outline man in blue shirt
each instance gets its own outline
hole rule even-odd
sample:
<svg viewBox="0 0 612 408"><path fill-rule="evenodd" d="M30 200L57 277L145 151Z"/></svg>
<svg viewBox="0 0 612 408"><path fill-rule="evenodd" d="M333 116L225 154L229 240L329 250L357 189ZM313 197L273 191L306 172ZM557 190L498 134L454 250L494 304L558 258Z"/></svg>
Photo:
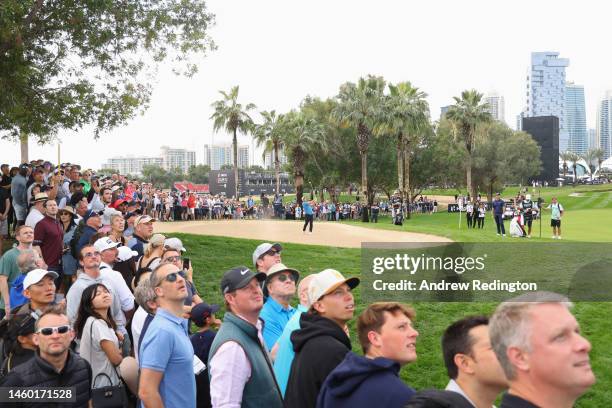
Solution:
<svg viewBox="0 0 612 408"><path fill-rule="evenodd" d="M151 275L150 280L157 296L158 310L143 339L140 348L140 366L141 370L139 388L139 396L144 406L164 406L169 407L196 408L196 386L193 371L194 350L187 334L187 320L183 318L183 304L187 294L187 285L180 269L172 263L166 263L157 267Z"/></svg>
<svg viewBox="0 0 612 408"><path fill-rule="evenodd" d="M294 297L296 290L296 283L299 278L299 272L294 269L288 268L281 263L276 263L265 272L267 276L264 283L263 292L267 298L261 311L260 318L265 322L263 330L263 336L267 349L270 351L282 333L284 328L295 312L295 308L290 305L290 301Z"/></svg>
<svg viewBox="0 0 612 408"><path fill-rule="evenodd" d="M505 207L505 202L500 198L500 194L497 193L492 203L494 220L495 220L497 229L497 235L505 236L505 229L503 221L503 215Z"/></svg>
<svg viewBox="0 0 612 408"><path fill-rule="evenodd" d="M303 278L300 282L298 288L298 295L300 302L296 311L286 325L276 344L273 348L271 353L274 359L274 372L281 392L284 396L286 389L292 364L295 354L290 337L292 332L301 328L300 323L300 315L308 311L310 304L308 293L309 284L314 275L314 273Z"/></svg>

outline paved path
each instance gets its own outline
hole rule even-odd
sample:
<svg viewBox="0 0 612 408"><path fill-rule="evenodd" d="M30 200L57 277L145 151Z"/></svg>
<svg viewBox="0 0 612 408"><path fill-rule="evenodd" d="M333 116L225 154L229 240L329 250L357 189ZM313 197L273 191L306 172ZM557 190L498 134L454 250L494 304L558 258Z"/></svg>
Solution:
<svg viewBox="0 0 612 408"><path fill-rule="evenodd" d="M271 242L275 241L351 248L360 247L362 242L452 242L449 239L433 235L417 233L361 227L334 222L319 222L315 220L313 234L302 234L302 222L296 221L251 220L233 221L202 221L180 222L155 222L155 232L166 233L178 232L183 233L254 239Z"/></svg>

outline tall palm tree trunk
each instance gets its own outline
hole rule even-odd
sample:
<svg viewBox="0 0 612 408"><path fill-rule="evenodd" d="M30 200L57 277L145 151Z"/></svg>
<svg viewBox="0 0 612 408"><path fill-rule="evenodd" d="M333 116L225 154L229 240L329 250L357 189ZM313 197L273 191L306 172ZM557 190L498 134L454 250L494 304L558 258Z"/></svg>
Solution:
<svg viewBox="0 0 612 408"><path fill-rule="evenodd" d="M400 193L402 201L404 200L404 180L403 176L404 172L403 161L403 151L401 139L401 134L398 138L397 149L397 161L398 183L398 189Z"/></svg>
<svg viewBox="0 0 612 408"><path fill-rule="evenodd" d="M239 198L239 188L238 165L238 161L237 138L237 130L238 129L234 128L233 135L233 155L234 167L235 189L235 199L238 200Z"/></svg>
<svg viewBox="0 0 612 408"><path fill-rule="evenodd" d="M276 183L276 193L280 195L280 169L279 150L278 145L276 142L274 145L275 169Z"/></svg>
<svg viewBox="0 0 612 408"><path fill-rule="evenodd" d="M466 167L466 176L467 188L470 196L470 200L474 200L476 196L474 191L474 187L472 181L472 161L471 152L468 151Z"/></svg>
<svg viewBox="0 0 612 408"><path fill-rule="evenodd" d="M407 207L406 216L409 220L411 217L410 205L412 200L410 184L410 156L409 152L408 143L405 143L403 150L404 170L404 189L406 197L406 203Z"/></svg>
<svg viewBox="0 0 612 408"><path fill-rule="evenodd" d="M29 162L29 157L28 136L25 132L21 132L20 139L20 147L21 159L21 163L24 163Z"/></svg>
<svg viewBox="0 0 612 408"><path fill-rule="evenodd" d="M295 180L296 196L297 205L300 206L302 205L303 197L303 185L304 181L303 176L303 172L297 171L295 172L294 176Z"/></svg>

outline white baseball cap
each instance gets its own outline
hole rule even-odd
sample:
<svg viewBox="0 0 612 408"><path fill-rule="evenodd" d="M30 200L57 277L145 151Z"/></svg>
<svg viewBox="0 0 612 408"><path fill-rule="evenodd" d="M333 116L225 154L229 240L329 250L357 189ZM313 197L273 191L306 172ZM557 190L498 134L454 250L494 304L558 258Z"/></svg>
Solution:
<svg viewBox="0 0 612 408"><path fill-rule="evenodd" d="M96 250L96 251L101 252L100 253L104 251L112 248L116 248L119 244L119 243L113 241L108 237L102 237L95 241L94 245L93 245Z"/></svg>
<svg viewBox="0 0 612 408"><path fill-rule="evenodd" d="M359 278L354 277L346 279L339 271L332 269L326 269L314 275L309 285L308 292L309 303L312 304L333 291L340 286L345 283L352 289L358 286L360 282Z"/></svg>
<svg viewBox="0 0 612 408"><path fill-rule="evenodd" d="M171 237L173 238L167 238L164 242L164 246L167 248L178 250L182 252L186 252L187 251L184 247L181 240L178 238Z"/></svg>
<svg viewBox="0 0 612 408"><path fill-rule="evenodd" d="M127 246L122 246L118 247L118 254L117 258L121 261L126 261L138 255L138 252L133 250Z"/></svg>
<svg viewBox="0 0 612 408"><path fill-rule="evenodd" d="M273 248L278 251L282 251L282 247L280 244L276 243L272 244L267 242L261 244L257 247L253 253L252 257L253 263L256 268L257 264L257 261L260 257L271 249Z"/></svg>
<svg viewBox="0 0 612 408"><path fill-rule="evenodd" d="M39 282L46 276L50 276L54 279L58 278L59 275L53 271L49 271L42 269L35 269L29 272L28 272L26 276L23 281L23 289L25 290L30 286Z"/></svg>

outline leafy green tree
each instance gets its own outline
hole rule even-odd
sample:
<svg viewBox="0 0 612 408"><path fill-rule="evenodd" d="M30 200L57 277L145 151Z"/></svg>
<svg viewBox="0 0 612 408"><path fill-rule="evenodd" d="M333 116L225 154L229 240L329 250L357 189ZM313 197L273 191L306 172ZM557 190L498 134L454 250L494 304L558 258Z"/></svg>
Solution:
<svg viewBox="0 0 612 408"><path fill-rule="evenodd" d="M304 179L304 171L306 163L314 154L326 149L323 140L325 132L325 127L315 119L307 116L300 112L292 111L284 116L282 121L283 131L283 143L288 154L288 157L292 165L292 169L296 191L296 197L298 205L302 203Z"/></svg>
<svg viewBox="0 0 612 408"><path fill-rule="evenodd" d="M188 173L187 175L190 181L197 184L205 184L209 183L209 178L210 166L206 165L200 165L196 165L192 166L188 169Z"/></svg>
<svg viewBox="0 0 612 408"><path fill-rule="evenodd" d="M7 0L0 4L0 137L22 141L22 156L27 156L27 139L33 137L40 143L50 142L60 129L78 130L92 124L95 137L108 130L124 124L148 106L156 70L160 63L170 60L176 72L191 75L196 72L196 66L191 61L191 56L216 48L207 33L215 17L208 12L204 0L185 1L181 0L78 0L47 1L37 0Z"/></svg>
<svg viewBox="0 0 612 408"><path fill-rule="evenodd" d="M155 186L161 186L166 187L168 184L168 178L167 173L161 166L155 165L143 165L142 171L143 179L148 182L153 184Z"/></svg>
<svg viewBox="0 0 612 408"><path fill-rule="evenodd" d="M585 153L581 155L581 158L585 160L589 168L590 176L592 182L593 176L594 171L595 173L595 165L596 163L600 165L599 157L601 157L601 161L603 161L603 149L594 148L588 149ZM601 150L601 155L600 153Z"/></svg>
<svg viewBox="0 0 612 408"><path fill-rule="evenodd" d="M367 197L368 187L367 168L368 170L367 161L369 144L372 137L372 132L380 118L383 105L385 82L382 77L368 75L368 78L360 78L357 84L349 82L342 85L338 96L339 104L334 111L333 115L338 122L344 126L356 128L357 144L361 159L361 189L364 197ZM363 221L368 222L369 220L367 211L363 211Z"/></svg>
<svg viewBox="0 0 612 408"><path fill-rule="evenodd" d="M220 166L220 170L224 170L225 171L229 170L233 170L233 165L229 164L224 164Z"/></svg>
<svg viewBox="0 0 612 408"><path fill-rule="evenodd" d="M473 151L477 144L479 137L483 138L486 132L483 126L493 120L487 109L487 104L482 102L483 95L474 90L462 91L461 97L454 97L455 104L450 107L446 115L453 125L456 139L463 145L467 153L465 157L466 181L469 193L473 200L476 196L475 186L472 181L472 161Z"/></svg>
<svg viewBox="0 0 612 408"><path fill-rule="evenodd" d="M412 86L411 82L402 82L396 85L389 84L390 93L386 101L384 112L384 118L376 128L379 133L387 133L396 140L397 172L398 189L403 200L410 202L410 194L406 193L410 190L410 161L413 154L413 150L419 146L424 133L430 129L429 116L429 107L426 100L427 94ZM408 219L411 213L408 212Z"/></svg>
<svg viewBox="0 0 612 408"><path fill-rule="evenodd" d="M598 166L598 168L601 172L601 165L605 159L605 155L603 149L599 148L592 148L594 157L597 162Z"/></svg>
<svg viewBox="0 0 612 408"><path fill-rule="evenodd" d="M571 151L567 151L567 157L568 161L572 163L573 174L574 174L573 180L573 184L575 185L577 181L577 168L578 164L576 163L582 158L576 153Z"/></svg>
<svg viewBox="0 0 612 408"><path fill-rule="evenodd" d="M238 97L239 87L235 86L227 93L223 91L219 91L223 98L215 102L211 105L215 111L210 118L214 120L213 128L215 132L221 129L225 130L233 136L232 142L233 152L233 168L235 180L235 197L239 198L238 156L237 133L239 131L244 134L252 132L254 126L253 121L249 115L248 111L256 108L255 104L249 103L243 108L242 104L238 103Z"/></svg>
<svg viewBox="0 0 612 408"><path fill-rule="evenodd" d="M282 119L282 115L276 115L276 110L270 111L262 111L261 114L264 120L262 124L256 125L253 134L258 146L264 145L264 155L269 152L273 153L274 164L276 180L276 192L280 192L280 163L279 154L282 147L282 139L280 122Z"/></svg>

